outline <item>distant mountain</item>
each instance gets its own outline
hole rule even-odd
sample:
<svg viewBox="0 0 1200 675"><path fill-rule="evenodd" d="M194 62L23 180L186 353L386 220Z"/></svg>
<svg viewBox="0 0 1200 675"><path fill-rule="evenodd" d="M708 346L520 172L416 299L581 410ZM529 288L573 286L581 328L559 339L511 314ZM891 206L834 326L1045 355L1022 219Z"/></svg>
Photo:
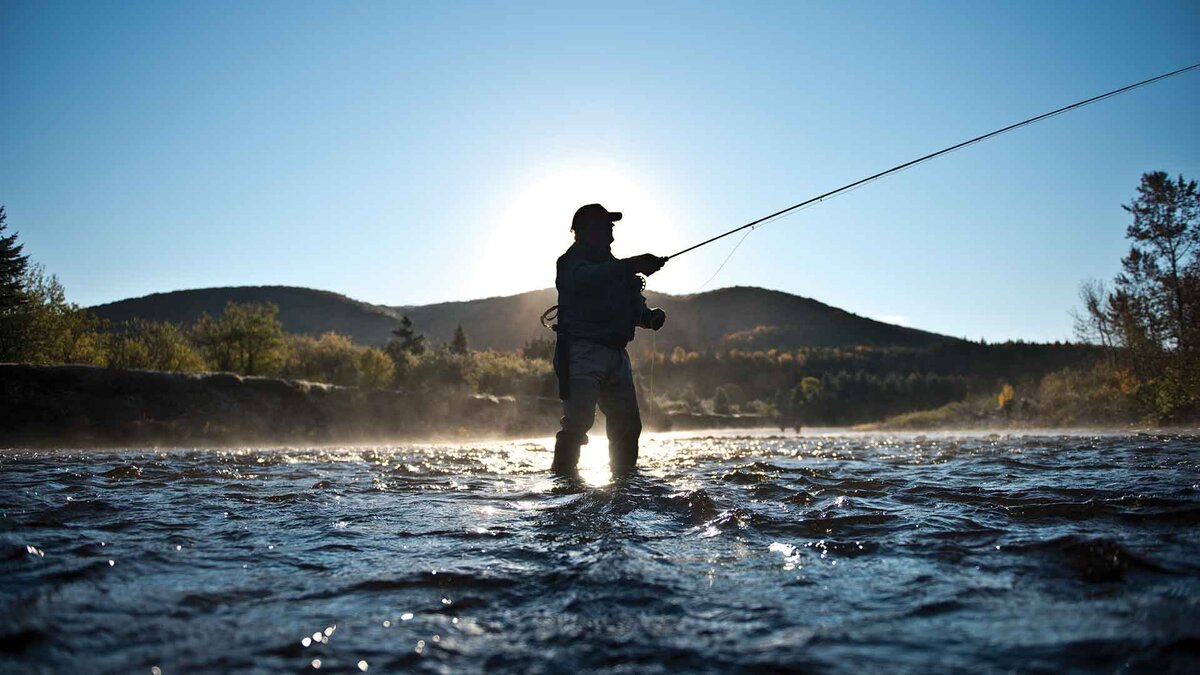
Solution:
<svg viewBox="0 0 1200 675"><path fill-rule="evenodd" d="M161 293L99 305L91 308L99 316L117 322L137 318L184 324L192 323L205 313L215 316L222 313L227 302L246 302L273 303L279 307L279 317L286 331L317 336L327 331L339 332L362 344L383 344L398 322L398 316L390 308L371 305L333 292L286 286L263 286L259 287L222 287Z"/></svg>
<svg viewBox="0 0 1200 675"><path fill-rule="evenodd" d="M219 314L227 302L271 302L279 306L281 323L288 332L317 335L330 330L345 334L360 344L383 345L401 315L408 315L418 330L426 334L435 344L449 341L456 327L461 324L473 349L514 350L532 338L552 336L538 322L539 315L557 300L552 288L508 296L416 306L388 307L368 304L331 292L296 287L268 286L264 287L232 287L177 291L110 303L92 308L100 316L116 321L138 318L189 324L203 313ZM668 325L657 335L656 349L667 352L677 346L690 350L726 347L753 349L788 349L806 346L889 346L922 347L963 342L955 338L868 319L805 297L754 287L732 287L687 297L648 292L648 302L668 312Z"/></svg>
<svg viewBox="0 0 1200 675"><path fill-rule="evenodd" d="M417 328L436 343L449 341L458 325L462 325L468 337L468 345L475 350L489 348L505 351L517 349L531 339L538 337L549 337L554 335L540 325L539 317L549 307L557 303L557 293L550 288L515 295L417 306L400 306L392 308L396 313L409 316Z"/></svg>
<svg viewBox="0 0 1200 675"><path fill-rule="evenodd" d="M850 346L854 345L922 347L960 341L954 338L865 318L808 298L755 287L730 287L688 297L647 292L648 304L664 308L668 315L668 325L657 335L656 348L662 351L681 346L689 350L734 346L750 349L790 348L805 346ZM532 337L552 335L537 323L541 312L558 301L556 292L550 288L511 296L419 306L395 307L395 312L407 314L418 328L437 341L449 340L456 326L462 324L473 348L516 349Z"/></svg>

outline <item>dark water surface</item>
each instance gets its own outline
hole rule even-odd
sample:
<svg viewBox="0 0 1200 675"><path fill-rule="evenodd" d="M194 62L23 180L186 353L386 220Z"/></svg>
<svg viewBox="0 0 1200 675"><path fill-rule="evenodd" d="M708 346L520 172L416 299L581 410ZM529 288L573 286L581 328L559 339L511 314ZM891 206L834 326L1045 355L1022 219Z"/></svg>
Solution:
<svg viewBox="0 0 1200 675"><path fill-rule="evenodd" d="M546 672L843 671L1197 672L1200 656L1200 438L1175 436L682 436L653 436L644 443L642 473L631 480L607 484L602 464L588 467L582 483L553 482L543 470L550 458L542 443L311 449L50 452L4 451L0 462L0 670L73 672L322 671ZM603 449L594 441L587 459L603 464Z"/></svg>

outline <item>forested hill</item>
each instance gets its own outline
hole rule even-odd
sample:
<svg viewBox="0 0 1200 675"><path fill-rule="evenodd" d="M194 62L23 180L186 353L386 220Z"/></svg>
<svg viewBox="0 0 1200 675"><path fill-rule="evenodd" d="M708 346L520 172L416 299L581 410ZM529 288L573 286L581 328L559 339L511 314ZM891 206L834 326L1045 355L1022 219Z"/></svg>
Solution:
<svg viewBox="0 0 1200 675"><path fill-rule="evenodd" d="M314 335L332 330L349 336L356 342L369 345L383 345L401 314L408 314L418 331L425 333L435 344L448 341L461 323L473 349L515 350L532 338L551 335L537 323L542 311L556 302L556 294L551 288L510 296L416 306L383 307L362 302L331 292L293 287L269 286L216 288L168 292L92 307L99 316L115 321L139 318L188 324L205 312L215 316L223 311L226 302L270 302L277 305L285 331ZM955 338L871 320L813 300L777 291L751 287L733 287L685 297L648 292L649 304L663 307L668 312L668 325L657 337L657 350L668 351L679 345L689 350L738 346L747 349L793 348L807 346L887 346L924 347L960 342Z"/></svg>
<svg viewBox="0 0 1200 675"><path fill-rule="evenodd" d="M753 287L732 287L687 297L648 292L648 304L663 307L668 314L668 325L657 336L656 346L659 351L670 351L677 345L693 351L728 346L757 349L858 345L924 347L959 341L953 338L867 319L810 299L782 292ZM537 322L541 312L556 302L556 291L546 289L512 296L410 307L396 307L397 312L407 314L418 328L437 340L449 339L457 325L463 325L473 347L507 350L519 347L529 338L548 334Z"/></svg>
<svg viewBox="0 0 1200 675"><path fill-rule="evenodd" d="M671 335L659 335L658 346L669 343L672 348L677 344L691 350L702 350L708 346L734 346L749 349L792 348L806 346L834 347L855 345L876 346L928 347L962 341L956 338L872 320L811 299L782 292L754 287L730 287L688 297L649 294L649 302L663 307L673 321Z"/></svg>
<svg viewBox="0 0 1200 675"><path fill-rule="evenodd" d="M342 333L362 344L375 345L384 343L398 322L398 317L390 308L373 306L333 292L298 287L278 286L242 286L209 288L158 293L96 306L90 309L98 315L115 323L136 318L189 325L205 313L214 316L220 315L228 302L245 303L272 303L279 307L279 317L286 332L317 336L328 331Z"/></svg>

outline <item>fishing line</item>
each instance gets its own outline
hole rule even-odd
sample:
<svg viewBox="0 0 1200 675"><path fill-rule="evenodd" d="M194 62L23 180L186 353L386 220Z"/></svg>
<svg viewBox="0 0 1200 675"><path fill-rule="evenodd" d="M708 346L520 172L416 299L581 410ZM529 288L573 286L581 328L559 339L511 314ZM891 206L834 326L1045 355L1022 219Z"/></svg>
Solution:
<svg viewBox="0 0 1200 675"><path fill-rule="evenodd" d="M735 228L687 248L667 257L671 259L743 230L754 228L769 221L851 190L884 177L991 138L1129 91L1200 68L1200 63L1192 65L1110 91L998 129L901 164L775 212L771 214Z"/></svg>
<svg viewBox="0 0 1200 675"><path fill-rule="evenodd" d="M717 277L738 249L750 234L758 228L754 227L748 230L737 242L710 277L705 281L691 293L684 297L685 299L700 293L703 289Z"/></svg>
<svg viewBox="0 0 1200 675"><path fill-rule="evenodd" d="M684 299L688 299L700 292L717 277L742 244L751 233L768 224L791 216L806 208L822 201L818 200L786 213L769 217L749 228L747 232L740 238L711 276L695 290L683 296ZM847 189L843 194L857 189L863 186L860 185Z"/></svg>
<svg viewBox="0 0 1200 675"><path fill-rule="evenodd" d="M657 357L656 342L657 331L652 331L652 349L650 375L650 406L653 410L655 400L654 393L654 378L655 362Z"/></svg>
<svg viewBox="0 0 1200 675"><path fill-rule="evenodd" d="M777 215L766 219L750 228L738 241L726 256L713 274L702 284L695 290L683 296L683 299L689 299L699 293L716 278L748 236L751 233L768 224L794 215L805 209L818 203L823 200L817 200L809 204L805 205L787 213ZM841 194L844 194L859 189L863 185L857 185L846 190Z"/></svg>

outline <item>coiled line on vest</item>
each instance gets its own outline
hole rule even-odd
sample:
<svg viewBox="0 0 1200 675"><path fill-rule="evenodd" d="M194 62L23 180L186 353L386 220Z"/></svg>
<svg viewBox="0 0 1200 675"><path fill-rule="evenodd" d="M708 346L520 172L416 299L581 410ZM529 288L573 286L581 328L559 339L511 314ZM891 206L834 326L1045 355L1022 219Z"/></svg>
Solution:
<svg viewBox="0 0 1200 675"><path fill-rule="evenodd" d="M559 327L557 323L552 323L557 320L559 305L555 304L544 311L539 318L540 322L543 327L557 332ZM640 274L635 274L634 277L639 287L637 292L644 292L646 288L647 282L646 277Z"/></svg>

